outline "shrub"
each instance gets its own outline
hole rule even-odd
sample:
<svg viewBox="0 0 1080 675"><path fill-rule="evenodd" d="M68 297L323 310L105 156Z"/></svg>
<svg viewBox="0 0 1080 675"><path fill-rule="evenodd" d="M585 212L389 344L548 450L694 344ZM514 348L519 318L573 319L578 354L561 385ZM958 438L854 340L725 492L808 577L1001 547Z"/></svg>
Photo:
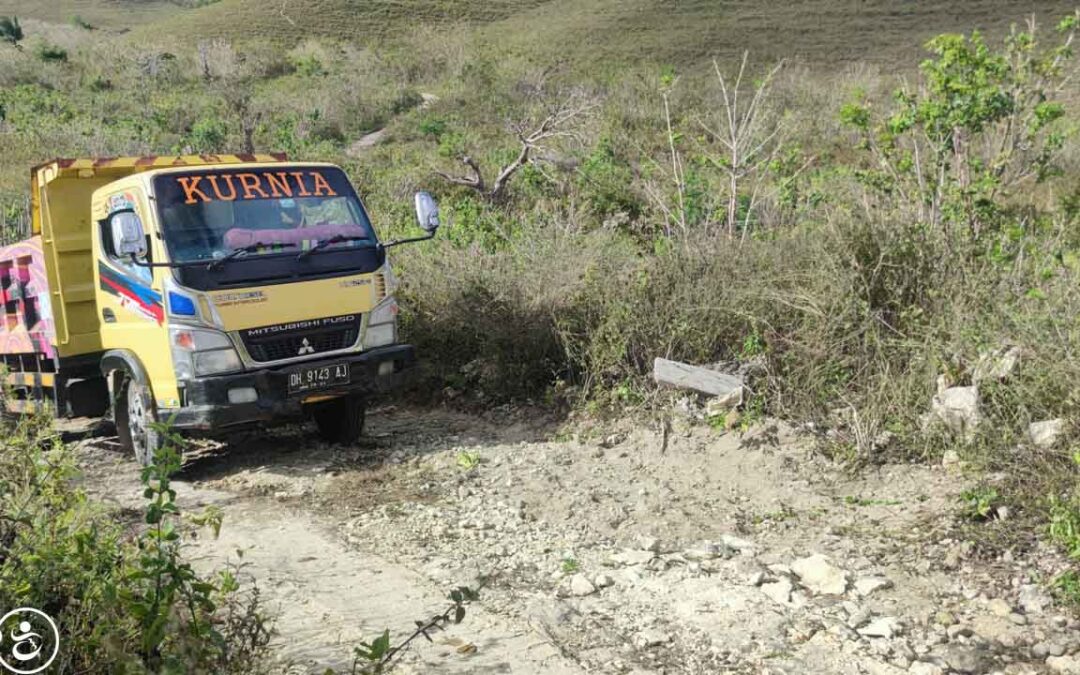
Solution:
<svg viewBox="0 0 1080 675"><path fill-rule="evenodd" d="M61 672L248 672L260 661L269 637L268 624L258 604L258 596L239 593L235 573L226 569L215 577L199 576L182 557L179 513L168 478L179 467L175 447L167 447L143 473L147 502L145 521L149 528L132 532L70 483L77 473L70 450L56 437L46 416L23 418L15 427L7 426L0 458L0 607L34 607L52 616L62 628L63 648L54 669Z"/></svg>
<svg viewBox="0 0 1080 675"><path fill-rule="evenodd" d="M35 48L35 54L41 61L48 62L67 62L68 58L68 54L67 50L59 46L43 41L39 41Z"/></svg>
<svg viewBox="0 0 1080 675"><path fill-rule="evenodd" d="M893 110L877 122L871 109L860 101L847 104L841 111L842 119L859 133L863 147L876 155L877 166L860 171L862 182L920 221L934 226L965 227L975 239L986 229L1002 223L1002 200L1021 188L1056 174L1056 161L1071 129L1061 123L1066 109L1058 96L1071 75L1066 65L1072 56L1071 44L1080 19L1079 12L1061 21L1056 28L1062 37L1056 45L1046 46L1040 41L1033 20L1026 31L1013 30L1002 49L994 51L977 31L969 35L943 34L926 43L934 57L921 63L922 83L917 90L897 89Z"/></svg>

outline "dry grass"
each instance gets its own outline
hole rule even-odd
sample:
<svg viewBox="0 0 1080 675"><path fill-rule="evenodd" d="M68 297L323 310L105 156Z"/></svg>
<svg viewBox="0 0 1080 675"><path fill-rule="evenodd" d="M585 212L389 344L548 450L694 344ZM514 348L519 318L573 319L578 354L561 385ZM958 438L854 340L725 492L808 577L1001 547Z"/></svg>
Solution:
<svg viewBox="0 0 1080 675"><path fill-rule="evenodd" d="M292 46L312 37L326 36L368 44L407 37L421 27L440 27L450 34L468 33L482 42L545 60L582 64L595 72L619 63L644 62L699 66L715 55L725 59L749 50L756 60L792 59L810 63L868 62L911 65L923 41L940 32L979 29L998 36L1032 12L1045 19L1062 15L1076 7L1071 0L1042 0L1020 7L1008 0L926 0L898 3L893 0L805 0L797 5L751 0L487 0L221 0L195 10L167 0L72 0L44 3L31 0L0 0L0 15L9 14L66 24L74 14L105 30L133 29L130 40L160 42L164 34L185 43L214 38Z"/></svg>

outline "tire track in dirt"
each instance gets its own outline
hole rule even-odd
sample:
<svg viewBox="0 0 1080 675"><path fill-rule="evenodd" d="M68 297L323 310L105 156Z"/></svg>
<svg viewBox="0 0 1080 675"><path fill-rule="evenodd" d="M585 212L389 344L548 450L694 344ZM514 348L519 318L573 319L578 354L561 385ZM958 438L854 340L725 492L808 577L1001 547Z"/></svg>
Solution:
<svg viewBox="0 0 1080 675"><path fill-rule="evenodd" d="M363 639L371 640L388 627L396 640L407 634L415 622L447 607L446 592L417 573L382 557L349 545L336 533L332 520L259 494L260 490L229 490L228 473L238 465L249 470L253 463L272 474L276 457L296 444L296 434L256 442L261 460L244 455L254 441L245 441L235 455L213 453L187 460L183 474L226 476L208 481L173 481L183 513L194 513L211 504L222 508L226 517L219 538L201 532L188 533L187 554L198 568L208 571L224 567L230 561L244 564L242 579L256 579L265 605L275 617L275 635L272 646L276 658L288 672L322 673L327 667L348 673L352 665L352 648ZM465 622L436 635L434 643L418 640L402 658L401 672L433 673L549 673L553 675L580 673L580 669L531 628L486 611L481 604L470 606ZM138 465L118 453L107 440L80 443L79 459L85 474L85 486L92 496L130 514L142 507ZM318 445L306 460L332 461L337 451Z"/></svg>
<svg viewBox="0 0 1080 675"><path fill-rule="evenodd" d="M745 435L725 434L694 423L678 423L669 440L633 421L578 426L570 438L524 413L472 416L439 410L386 408L371 415L367 438L358 447L326 447L302 429L260 433L221 449L205 448L188 456L178 489L185 509L218 503L227 517L219 540L198 539L190 549L202 565L220 565L240 547L271 608L279 610L277 653L303 673L350 665L350 646L387 628L405 633L416 619L442 609L445 590L487 579L480 604L436 645L421 644L406 656L402 673L777 673L781 672L872 673L1037 672L1080 661L1080 622L1054 605L1040 583L1062 568L1060 556L1036 542L1020 542L1006 555L980 550L958 512L957 496L972 479L957 468L914 464L873 466L855 475L814 452L813 441L780 424L764 425ZM139 502L135 465L97 443L83 447L88 487L128 509ZM1007 532L1010 522L981 524Z"/></svg>

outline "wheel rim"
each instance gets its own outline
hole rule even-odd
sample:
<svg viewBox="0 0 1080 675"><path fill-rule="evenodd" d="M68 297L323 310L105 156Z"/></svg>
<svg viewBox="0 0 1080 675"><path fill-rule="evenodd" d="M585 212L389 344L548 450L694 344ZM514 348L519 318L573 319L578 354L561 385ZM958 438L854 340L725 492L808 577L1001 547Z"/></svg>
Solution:
<svg viewBox="0 0 1080 675"><path fill-rule="evenodd" d="M127 397L128 427L136 454L141 460L147 451L147 437L148 431L144 401L138 386L131 382L127 389Z"/></svg>

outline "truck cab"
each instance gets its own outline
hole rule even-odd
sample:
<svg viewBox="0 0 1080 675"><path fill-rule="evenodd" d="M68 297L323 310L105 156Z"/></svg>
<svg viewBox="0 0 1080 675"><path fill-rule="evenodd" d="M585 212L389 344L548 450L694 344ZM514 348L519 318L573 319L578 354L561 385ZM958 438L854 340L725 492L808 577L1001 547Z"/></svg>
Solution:
<svg viewBox="0 0 1080 675"><path fill-rule="evenodd" d="M394 280L386 250L399 242L380 242L363 205L341 168L325 163L292 163L279 156L200 156L109 160L61 160L34 169L34 225L41 238L54 322L56 402L73 414L107 395L121 443L146 465L162 442L161 423L182 434L215 436L250 427L314 418L320 434L328 441L353 442L362 432L366 399L399 386L415 359L413 347L399 342ZM426 193L416 195L418 217L426 235L405 241L429 239L438 227L438 208Z"/></svg>

